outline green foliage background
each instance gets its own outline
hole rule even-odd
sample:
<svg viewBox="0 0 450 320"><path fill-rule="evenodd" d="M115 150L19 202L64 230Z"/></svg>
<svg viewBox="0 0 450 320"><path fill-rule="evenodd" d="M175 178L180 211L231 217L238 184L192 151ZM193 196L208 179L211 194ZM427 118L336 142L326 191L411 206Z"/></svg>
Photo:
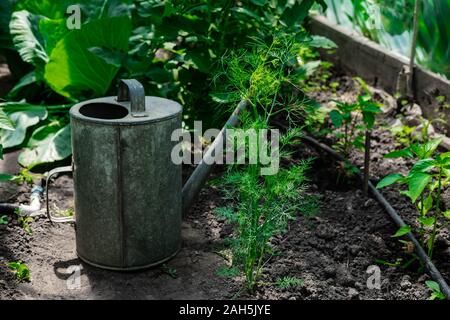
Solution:
<svg viewBox="0 0 450 320"><path fill-rule="evenodd" d="M413 28L413 17L415 0L326 0L328 7L325 13L327 17L338 23L352 28L371 39L405 56L410 56L411 36ZM419 27L416 62L426 68L434 72L450 78L450 48L448 44L450 37L450 26L448 19L450 12L450 0L421 0L421 15L419 21ZM373 9L379 9L381 16L382 29L375 29L369 24L369 19L372 15Z"/></svg>
<svg viewBox="0 0 450 320"><path fill-rule="evenodd" d="M206 127L221 124L227 110L218 113L211 95L212 78L218 68L217 63L227 51L244 47L252 36L266 38L279 31L296 33L302 30L300 25L315 2L325 5L323 0L249 0L242 1L224 0L124 0L80 0L82 26L80 30L70 30L66 27L67 7L74 3L67 0L1 0L0 5L0 54L6 58L16 82L0 107L12 121L15 129L12 133L0 127L0 143L6 150L26 148L19 160L22 165L31 168L41 164L62 160L71 154L68 109L76 102L107 95L117 95L116 83L119 78L136 78L144 85L147 94L170 98L179 101L184 107L184 127L189 128L193 119L201 119Z"/></svg>

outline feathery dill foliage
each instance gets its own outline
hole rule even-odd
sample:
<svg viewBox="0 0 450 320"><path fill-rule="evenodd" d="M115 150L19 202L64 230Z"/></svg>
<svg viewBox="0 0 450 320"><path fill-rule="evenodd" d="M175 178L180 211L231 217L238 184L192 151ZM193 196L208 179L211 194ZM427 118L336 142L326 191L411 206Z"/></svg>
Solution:
<svg viewBox="0 0 450 320"><path fill-rule="evenodd" d="M287 168L281 168L275 175L261 175L261 164L249 164L244 167L237 165L230 165L222 180L222 189L225 196L233 205L216 209L218 216L227 220L234 228L234 235L228 239L233 253L233 266L244 273L246 281L246 288L252 291L257 284L265 265L274 253L270 240L273 236L282 234L287 230L288 222L295 219L296 215L300 212L306 215L312 215L316 213L318 206L318 198L306 194L308 183L306 173L311 164L311 159L302 161ZM298 143L301 132L300 128L290 130L280 137L280 144L278 152L281 159L289 159L292 155L292 146ZM267 124L260 119L254 120L251 112L244 112L241 118L243 129L256 128L267 128ZM248 145L246 145L247 150L244 155L248 155Z"/></svg>
<svg viewBox="0 0 450 320"><path fill-rule="evenodd" d="M264 266L274 253L269 241L273 236L281 234L287 230L288 222L294 219L297 213L314 214L317 208L317 199L306 196L307 184L306 171L310 168L311 160L305 160L285 168L281 168L275 175L261 175L262 164L230 165L222 183L223 193L234 205L218 209L217 214L230 222L234 227L234 235L229 239L233 256L233 267L238 268L245 276L247 289L252 291L258 282ZM308 48L308 43L311 39L305 32L295 34L279 33L269 38L251 38L248 48L232 51L224 55L220 61L220 70L213 79L214 85L217 89L212 98L220 104L234 107L237 102L245 98L250 104L250 109L240 115L242 129L269 129L273 118L278 115L283 116L292 124L301 119L305 119L314 107L299 87L308 75L308 69L301 57ZM291 158L291 146L299 141L302 129L293 127L280 137L279 152L280 160ZM244 156L249 155L248 144Z"/></svg>
<svg viewBox="0 0 450 320"><path fill-rule="evenodd" d="M215 93L211 94L214 100L220 104L229 104L233 105L244 98L251 104L254 119L261 119L268 124L269 120L278 114L283 113L290 122L304 118L315 106L301 90L300 85L307 77L307 67L301 56L310 49L307 44L311 40L306 33L291 35L284 33L279 33L268 40L256 37L251 37L247 49L241 49L226 53L220 60L219 70L213 78L213 83L216 89Z"/></svg>
<svg viewBox="0 0 450 320"><path fill-rule="evenodd" d="M262 272L264 266L274 252L269 241L273 236L281 234L287 230L288 222L295 219L296 213L301 211L305 205L310 210L313 206L310 198L305 195L307 184L306 172L310 167L310 161L303 161L299 164L295 165L288 169L282 169L278 174L270 176L260 176L258 165L249 165L245 170L229 172L224 178L223 189L227 198L234 200L235 205L217 209L217 214L234 225L234 236L230 240L231 247L233 254L233 265L238 267L245 275L247 289L253 290Z"/></svg>

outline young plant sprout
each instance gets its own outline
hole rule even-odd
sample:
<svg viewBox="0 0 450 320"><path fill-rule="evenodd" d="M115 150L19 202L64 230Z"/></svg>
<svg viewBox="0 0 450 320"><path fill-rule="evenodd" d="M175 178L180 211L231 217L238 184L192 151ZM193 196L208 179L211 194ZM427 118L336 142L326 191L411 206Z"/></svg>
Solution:
<svg viewBox="0 0 450 320"><path fill-rule="evenodd" d="M446 297L444 293L443 294L438 283L434 281L429 280L425 282L428 288L432 289L432 293L428 300L445 300Z"/></svg>
<svg viewBox="0 0 450 320"><path fill-rule="evenodd" d="M13 271L16 277L20 282L24 281L29 282L30 280L30 271L27 265L21 261L16 261L18 262L12 262L8 263L8 265L9 269Z"/></svg>
<svg viewBox="0 0 450 320"><path fill-rule="evenodd" d="M346 159L350 154L351 150L355 147L360 150L364 150L364 135L366 131L372 130L375 120L376 115L381 112L380 104L373 101L371 95L360 95L356 103L347 103L336 101L336 108L330 111L329 116L335 129L343 128L342 132L336 130L334 134L338 141L335 147L341 152Z"/></svg>
<svg viewBox="0 0 450 320"><path fill-rule="evenodd" d="M347 160L353 147L365 151L364 162L364 171L363 192L366 198L368 195L368 186L370 171L371 132L375 122L376 115L381 112L381 105L373 101L373 99L367 86L362 79L356 78L361 85L363 94L359 95L356 103L345 103L337 101L335 109L331 110L329 114L333 125L337 129L341 128L344 130L333 132L338 141L335 146L342 154ZM356 168L344 162L343 169L350 174L357 173Z"/></svg>
<svg viewBox="0 0 450 320"><path fill-rule="evenodd" d="M417 207L419 214L417 221L418 227L417 231L421 237L423 244L427 248L429 257L432 258L434 249L435 242L440 230L447 227L450 223L450 210L443 208L441 197L445 188L449 184L450 178L450 152L438 153L436 151L442 139L435 139L423 144L413 144L408 148L398 151L394 151L384 156L387 158L397 158L401 157L406 158L416 159L415 163L407 175L403 175L399 173L393 173L387 176L378 183L377 188L383 188L396 183L406 186L406 189L400 191L401 194L407 196L413 204ZM406 234L413 229L409 226L405 226L398 231L396 235L401 236Z"/></svg>

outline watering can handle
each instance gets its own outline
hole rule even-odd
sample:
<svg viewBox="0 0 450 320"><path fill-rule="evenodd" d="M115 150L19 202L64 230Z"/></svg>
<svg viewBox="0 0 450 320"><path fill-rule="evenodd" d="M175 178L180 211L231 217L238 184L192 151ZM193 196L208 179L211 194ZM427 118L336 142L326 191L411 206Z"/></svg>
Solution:
<svg viewBox="0 0 450 320"><path fill-rule="evenodd" d="M51 223L52 222L56 222L60 223L65 222L75 222L75 219L72 217L58 217L52 216L50 211L49 204L49 194L50 178L54 175L58 173L72 172L73 170L72 166L68 166L64 167L59 167L52 170L48 172L46 179L46 210L47 216Z"/></svg>
<svg viewBox="0 0 450 320"><path fill-rule="evenodd" d="M130 101L131 109L131 115L134 117L143 117L147 116L145 104L145 91L143 85L138 81L134 79L121 79L119 83L118 89L118 94L117 101L119 102Z"/></svg>

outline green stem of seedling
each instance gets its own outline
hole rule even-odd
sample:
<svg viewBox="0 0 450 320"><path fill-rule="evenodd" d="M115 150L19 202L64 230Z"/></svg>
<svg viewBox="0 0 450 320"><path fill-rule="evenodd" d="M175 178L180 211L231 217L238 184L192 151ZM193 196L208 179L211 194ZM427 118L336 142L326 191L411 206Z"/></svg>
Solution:
<svg viewBox="0 0 450 320"><path fill-rule="evenodd" d="M344 133L344 157L347 158L348 158L348 126L347 122L345 122Z"/></svg>
<svg viewBox="0 0 450 320"><path fill-rule="evenodd" d="M364 170L364 183L363 187L364 197L368 197L369 182L370 170L370 158L371 138L371 131L368 129L366 129L365 140L365 149Z"/></svg>
<svg viewBox="0 0 450 320"><path fill-rule="evenodd" d="M422 224L419 224L419 229L418 231L421 237L422 243L425 243L425 235L426 233L424 228ZM423 217L424 215L424 196L423 192L420 196L420 216Z"/></svg>
<svg viewBox="0 0 450 320"><path fill-rule="evenodd" d="M435 219L431 236L430 241L428 256L432 259L434 248L434 244L438 229L438 223L440 215L440 203L442 184L442 167L439 167L438 180L438 186L436 204L436 208Z"/></svg>

